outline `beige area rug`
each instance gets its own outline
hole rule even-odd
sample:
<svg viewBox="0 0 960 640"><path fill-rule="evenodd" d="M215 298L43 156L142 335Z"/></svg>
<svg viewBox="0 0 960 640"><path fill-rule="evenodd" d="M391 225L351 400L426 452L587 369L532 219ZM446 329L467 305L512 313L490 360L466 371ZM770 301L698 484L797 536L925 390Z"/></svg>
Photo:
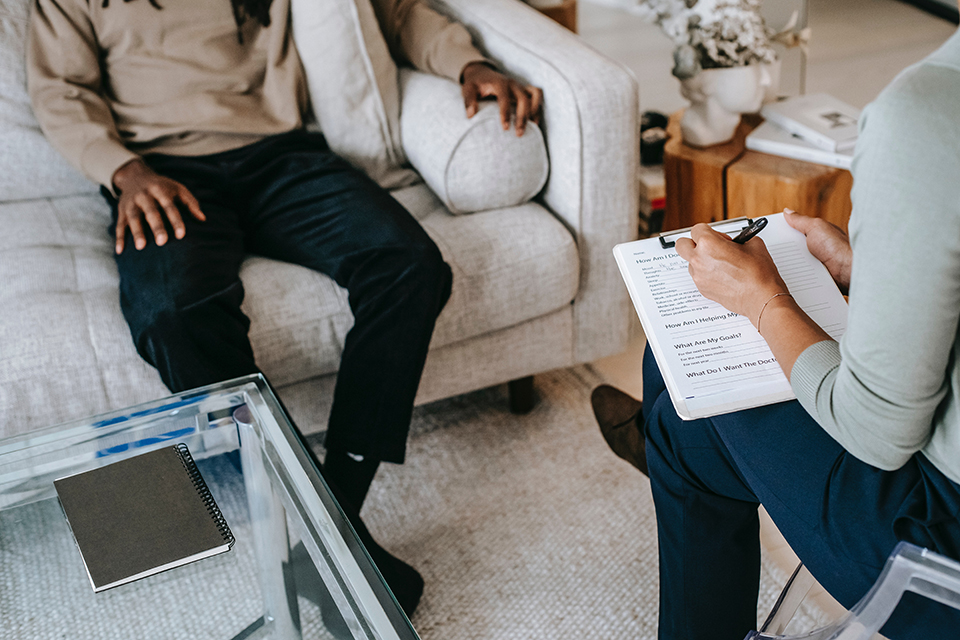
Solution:
<svg viewBox="0 0 960 640"><path fill-rule="evenodd" d="M530 414L518 417L508 412L506 385L430 404L416 409L406 464L381 466L362 514L381 544L419 569L426 580L425 594L412 622L424 640L647 639L656 638L658 595L656 523L648 479L610 452L595 426L589 404L590 390L603 381L587 366L543 374L535 379L539 402ZM759 608L765 617L787 577L765 557ZM809 630L820 613L806 605L800 613Z"/></svg>

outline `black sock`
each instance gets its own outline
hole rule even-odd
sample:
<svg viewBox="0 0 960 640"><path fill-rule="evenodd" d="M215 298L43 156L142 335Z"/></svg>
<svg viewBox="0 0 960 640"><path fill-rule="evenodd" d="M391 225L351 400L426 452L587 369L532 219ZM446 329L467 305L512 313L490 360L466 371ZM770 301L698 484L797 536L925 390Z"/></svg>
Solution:
<svg viewBox="0 0 960 640"><path fill-rule="evenodd" d="M359 461L345 451L334 449L328 449L323 464L323 472L326 479L336 485L343 498L345 499L359 512L381 461L368 457Z"/></svg>

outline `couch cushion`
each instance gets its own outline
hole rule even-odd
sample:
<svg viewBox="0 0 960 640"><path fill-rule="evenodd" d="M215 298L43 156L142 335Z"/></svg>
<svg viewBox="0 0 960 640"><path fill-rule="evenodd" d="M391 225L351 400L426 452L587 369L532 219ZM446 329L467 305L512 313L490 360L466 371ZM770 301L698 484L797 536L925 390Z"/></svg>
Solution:
<svg viewBox="0 0 960 640"><path fill-rule="evenodd" d="M154 370L137 356L119 308L117 271L112 258L106 205L99 196L71 197L0 204L0 223L6 231L0 237L0 304L4 310L0 322L0 433L10 435L162 396L168 393Z"/></svg>
<svg viewBox="0 0 960 640"><path fill-rule="evenodd" d="M486 211L466 216L452 216L424 184L393 192L394 197L412 212L439 247L453 271L453 289L450 300L438 320L430 347L436 347L510 326L548 313L571 303L576 295L579 284L579 259L576 245L571 234L559 220L541 205L531 202L520 206Z"/></svg>
<svg viewBox="0 0 960 640"><path fill-rule="evenodd" d="M108 208L99 195L0 203L0 306L0 435L10 435L167 395L157 373L137 355L119 307L118 278L108 231ZM431 347L437 347L510 326L569 305L578 290L578 252L569 231L550 213L536 204L457 217L450 214L424 184L394 192L397 199L413 212L440 247L454 274L453 296L439 319ZM281 386L335 371L352 320L345 291L327 277L304 268L250 256L240 270L247 294L243 308L251 319L250 336L259 365L274 384Z"/></svg>
<svg viewBox="0 0 960 640"><path fill-rule="evenodd" d="M241 274L246 294L242 309L251 320L250 336L258 365L277 386L337 371L346 335L353 323L345 290L339 287L331 278L303 267L258 257L249 257L242 266Z"/></svg>
<svg viewBox="0 0 960 640"><path fill-rule="evenodd" d="M431 344L431 349L514 325L570 304L577 292L579 279L579 256L570 232L548 211L536 203L466 216L452 216L425 184L394 191L392 195L416 217L440 248L453 272L452 297L439 318ZM258 363L274 384L285 385L337 369L345 335L353 323L345 291L327 277L298 266L252 257L245 262L241 272L247 294L242 308L251 320L250 336Z"/></svg>
<svg viewBox="0 0 960 640"><path fill-rule="evenodd" d="M46 141L33 114L26 87L25 55L28 17L32 2L28 0L0 0L0 202L33 198L51 197L95 192L97 187L69 165L57 151Z"/></svg>

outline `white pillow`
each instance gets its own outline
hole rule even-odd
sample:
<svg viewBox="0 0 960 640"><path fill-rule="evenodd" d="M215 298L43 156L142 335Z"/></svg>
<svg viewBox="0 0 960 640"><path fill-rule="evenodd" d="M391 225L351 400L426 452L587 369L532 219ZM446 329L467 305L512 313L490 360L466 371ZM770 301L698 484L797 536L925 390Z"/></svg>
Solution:
<svg viewBox="0 0 960 640"><path fill-rule="evenodd" d="M28 0L0 0L0 202L72 195L95 192L98 187L71 166L46 140L33 113L26 86L26 44L29 13L32 2Z"/></svg>
<svg viewBox="0 0 960 640"><path fill-rule="evenodd" d="M293 37L303 65L314 114L331 149L363 170L382 186L389 189L411 184L419 179L413 171L403 167L406 161L400 141L397 67L392 59L369 0L292 0L291 7Z"/></svg>
<svg viewBox="0 0 960 640"><path fill-rule="evenodd" d="M452 213L460 214L519 205L533 198L545 186L549 171L549 161L543 134L536 124L529 122L522 137L517 137L514 128L504 132L500 120L499 109L495 101L483 101L477 114L467 119L460 86L448 80L404 68L401 72L402 110L400 120L403 143L407 158Z"/></svg>

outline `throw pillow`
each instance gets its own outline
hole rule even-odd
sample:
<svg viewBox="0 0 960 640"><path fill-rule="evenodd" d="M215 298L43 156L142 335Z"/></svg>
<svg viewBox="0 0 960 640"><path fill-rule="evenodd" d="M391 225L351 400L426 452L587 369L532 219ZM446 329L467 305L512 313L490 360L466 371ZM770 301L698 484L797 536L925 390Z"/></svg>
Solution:
<svg viewBox="0 0 960 640"><path fill-rule="evenodd" d="M403 108L400 121L403 144L407 157L426 182L452 213L460 214L519 205L533 198L545 185L550 169L544 136L536 124L529 122L523 136L517 137L513 126L506 132L502 128L498 106L495 101L484 101L476 115L467 119L460 86L446 79L405 69L401 73L401 91Z"/></svg>
<svg viewBox="0 0 960 640"><path fill-rule="evenodd" d="M405 160L400 142L398 72L379 26L370 0L292 0L291 9L294 40L303 65L314 115L332 150L363 170L384 188L395 188L417 182L416 173L403 167Z"/></svg>

